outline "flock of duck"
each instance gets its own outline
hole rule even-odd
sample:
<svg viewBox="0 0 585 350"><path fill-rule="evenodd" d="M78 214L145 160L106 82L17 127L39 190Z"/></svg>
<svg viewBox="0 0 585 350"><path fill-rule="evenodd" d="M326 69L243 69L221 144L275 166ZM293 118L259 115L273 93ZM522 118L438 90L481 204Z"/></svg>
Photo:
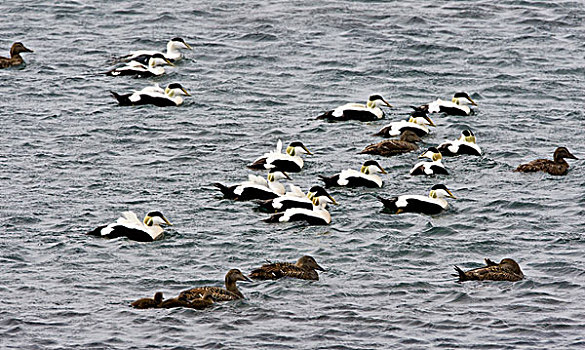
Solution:
<svg viewBox="0 0 585 350"><path fill-rule="evenodd" d="M247 168L267 172L266 178L250 174L247 180L233 185L215 184L225 198L238 201L257 200L261 211L271 213L264 221L270 223L301 221L314 225L329 225L332 218L326 206L339 204L326 189L333 187L356 187L381 188L384 184L379 174L387 174L377 160L366 160L359 170L347 169L330 176L319 175L324 186L313 184L305 194L299 186L289 184L290 192L278 181L291 178L288 174L302 171L304 164L301 155L313 155L301 141L290 142L282 153L282 141L278 140L276 148L250 163ZM228 271L225 277L225 287L197 287L181 292L177 297L164 300L162 292L156 292L153 298L138 299L130 305L137 308L161 308L182 307L202 309L216 302L240 299L244 297L236 285L237 281L264 280L275 280L283 277L318 280L317 270L325 271L311 256L303 256L295 263L268 263L254 270L246 277L238 268ZM451 100L438 100L415 107L407 119L388 123L375 134L384 138L397 137L366 146L360 153L388 157L419 150L417 143L430 133L429 127L437 127L429 115L435 113L447 115L469 116L475 112L470 106L478 105L466 92L456 92ZM174 38L168 42L166 53L155 51L134 51L120 60L125 63L104 73L110 76L152 77L164 74L163 65L173 65L183 57L181 49L193 49L182 38ZM88 233L103 238L127 237L132 240L148 242L160 239L165 235L162 225L173 225L160 211L148 212L142 221L132 211L126 211L116 222L100 226ZM409 173L413 176L436 176L449 174L442 162L443 157L470 155L481 156L482 152L472 131L468 129L462 131L458 138L427 149L418 157L430 160L415 163ZM444 184L434 184L427 196L406 194L390 198L378 197L386 212L397 214L408 212L435 215L449 208L446 198L456 198ZM182 96L190 95L180 83L170 83L164 90L157 84L125 94L111 92L121 106L135 105L176 106L183 104ZM349 103L324 113L316 118L334 122L353 120L362 122L379 121L386 116L381 107L393 107L379 94L372 94L364 104ZM480 280L494 280L517 281L524 277L519 265L512 259L506 258L497 263L486 258L485 266L468 271L455 267L459 281ZM557 147L552 160L540 159L517 166L516 172L534 172L541 171L554 175L566 175L569 166L565 159L577 159L566 147ZM0 57L0 69L24 65L20 52L34 52L19 42L12 44L9 58Z"/></svg>

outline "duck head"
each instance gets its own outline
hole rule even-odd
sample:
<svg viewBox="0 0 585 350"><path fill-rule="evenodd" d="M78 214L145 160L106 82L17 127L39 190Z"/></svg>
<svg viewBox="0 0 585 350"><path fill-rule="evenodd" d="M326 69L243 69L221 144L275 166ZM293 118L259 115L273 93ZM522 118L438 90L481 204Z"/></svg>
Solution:
<svg viewBox="0 0 585 350"><path fill-rule="evenodd" d="M301 267L305 267L321 271L325 271L315 260L313 257L309 256L303 256L297 260L296 266Z"/></svg>
<svg viewBox="0 0 585 350"><path fill-rule="evenodd" d="M34 51L27 48L20 42L16 42L11 46L10 53L11 57L17 54L25 52L34 52Z"/></svg>
<svg viewBox="0 0 585 350"><path fill-rule="evenodd" d="M499 264L502 268L520 275L524 275L520 268L516 261L510 258L506 258L501 260Z"/></svg>
<svg viewBox="0 0 585 350"><path fill-rule="evenodd" d="M160 304L163 300L163 293L161 292L156 292L153 299L157 304Z"/></svg>
<svg viewBox="0 0 585 350"><path fill-rule="evenodd" d="M446 186L442 184L437 184L432 187L429 194L429 197L434 198L444 198L444 197L456 199L456 198Z"/></svg>
<svg viewBox="0 0 585 350"><path fill-rule="evenodd" d="M167 51L170 51L178 49L183 49L193 50L191 46L185 42L185 40L179 37L176 37L172 39L167 43Z"/></svg>
<svg viewBox="0 0 585 350"><path fill-rule="evenodd" d="M227 272L227 273L225 277L225 281L226 285L228 285L234 283L238 281L243 281L252 282L249 278L244 275L243 275L241 271L237 269L232 269Z"/></svg>
<svg viewBox="0 0 585 350"><path fill-rule="evenodd" d="M476 143L476 138L474 134L470 129L465 129L467 130L463 130L460 136L459 141L471 143Z"/></svg>
<svg viewBox="0 0 585 350"><path fill-rule="evenodd" d="M269 174L268 172L267 178L268 182L274 182L279 180L284 179L292 180L287 173L284 172L277 169L270 169Z"/></svg>
<svg viewBox="0 0 585 350"><path fill-rule="evenodd" d="M400 140L403 141L414 143L417 142L421 142L422 140L418 135L413 132L409 130L406 130L401 133Z"/></svg>
<svg viewBox="0 0 585 350"><path fill-rule="evenodd" d="M363 173L367 175L374 174L379 171L379 172L383 174L387 174L387 173L376 160L369 160L365 162L364 162L360 170Z"/></svg>
<svg viewBox="0 0 585 350"><path fill-rule="evenodd" d="M321 186L316 185L310 188L308 194L307 192L307 197L312 200L316 198L319 203L322 202L327 202L336 205L338 204L332 196Z"/></svg>
<svg viewBox="0 0 585 350"><path fill-rule="evenodd" d="M159 211L151 211L145 216L144 221L143 221L146 226L151 226L164 224L169 226L173 226L172 225L166 217Z"/></svg>
<svg viewBox="0 0 585 350"><path fill-rule="evenodd" d="M575 159L579 159L577 157L570 153L568 149L565 147L559 147L555 150L554 155L554 161L557 162L565 158Z"/></svg>
<svg viewBox="0 0 585 350"><path fill-rule="evenodd" d="M472 105L477 106L476 102L470 97L468 93L464 92L459 92L455 93L452 99L452 102L457 104L458 105L467 105L468 103Z"/></svg>
<svg viewBox="0 0 585 350"><path fill-rule="evenodd" d="M418 158L428 158L432 160L433 161L437 161L442 159L442 156L439 150L435 147L429 147L426 151L421 154Z"/></svg>
<svg viewBox="0 0 585 350"><path fill-rule="evenodd" d="M417 123L415 124L422 125L426 125L436 127L436 125L428 115L427 113L420 111L414 111L410 116L408 120L408 122Z"/></svg>
<svg viewBox="0 0 585 350"><path fill-rule="evenodd" d="M380 107L380 106L384 105L390 108L393 106L387 102L380 94L373 94L371 95L370 95L366 104L367 107L370 108Z"/></svg>
<svg viewBox="0 0 585 350"><path fill-rule="evenodd" d="M169 96L169 97L173 97L176 95L180 95L191 96L189 93L181 84L177 83L170 83L165 89L165 94Z"/></svg>
<svg viewBox="0 0 585 350"><path fill-rule="evenodd" d="M168 64L166 65L174 66L174 64L167 59L164 55L160 53L157 53L152 56L149 59L148 63L149 67L153 67Z"/></svg>
<svg viewBox="0 0 585 350"><path fill-rule="evenodd" d="M294 141L289 144L286 150L286 153L291 156L296 156L301 154L305 154L312 155L312 154L302 142L298 141Z"/></svg>

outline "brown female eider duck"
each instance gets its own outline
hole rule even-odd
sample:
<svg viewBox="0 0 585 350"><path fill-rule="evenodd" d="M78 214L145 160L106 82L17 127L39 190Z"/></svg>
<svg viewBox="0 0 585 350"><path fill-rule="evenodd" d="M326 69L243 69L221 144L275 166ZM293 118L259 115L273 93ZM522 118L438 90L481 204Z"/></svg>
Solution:
<svg viewBox="0 0 585 350"><path fill-rule="evenodd" d="M454 267L457 273L452 276L459 277L459 282L474 280L478 280L483 281L483 280L506 281L518 281L523 279L524 275L519 266L513 259L507 258L501 260L499 264L496 263L486 258L485 260L486 266L474 269L468 271L464 271L457 266Z"/></svg>
<svg viewBox="0 0 585 350"><path fill-rule="evenodd" d="M167 299L162 302L157 306L160 308L172 308L179 307L190 308L200 310L204 309L214 304L214 301L212 297L211 293L205 293L203 297L191 300L186 300L179 297Z"/></svg>
<svg viewBox="0 0 585 350"><path fill-rule="evenodd" d="M183 291L179 295L179 299L190 301L197 299L202 299L207 293L216 301L230 301L244 298L244 296L237 287L236 282L239 281L252 281L242 273L239 269L230 269L225 277L225 284L226 288L208 286L202 287L198 287Z"/></svg>
<svg viewBox="0 0 585 350"><path fill-rule="evenodd" d="M163 293L161 292L156 292L154 296L154 298L142 298L135 301L130 304L133 307L139 309L155 308L159 306L163 300Z"/></svg>
<svg viewBox="0 0 585 350"><path fill-rule="evenodd" d="M129 239L142 242L149 242L157 240L163 237L164 231L160 225L165 225L172 226L168 219L159 211L152 211L147 214L142 222L138 218L134 212L130 211L122 212L123 216L117 219L117 221L108 225L104 225L100 226L88 233L88 234L111 239L125 236Z"/></svg>
<svg viewBox="0 0 585 350"><path fill-rule="evenodd" d="M302 256L296 263L280 262L266 264L257 269L253 270L249 275L250 278L257 280L275 280L284 277L288 277L309 280L319 280L319 276L316 270L325 271L315 260L312 256Z"/></svg>
<svg viewBox="0 0 585 350"><path fill-rule="evenodd" d="M29 52L35 52L27 48L20 42L16 42L11 46L10 53L10 58L0 57L0 68L7 68L20 65L25 63L23 59L20 55L20 53Z"/></svg>
<svg viewBox="0 0 585 350"><path fill-rule="evenodd" d="M357 103L350 103L340 106L333 110L328 111L316 118L319 119L325 119L331 121L344 121L348 120L369 121L374 121L382 119L384 117L384 113L380 106L384 105L391 108L392 107L380 94L374 94L369 96L368 100L365 105Z"/></svg>
<svg viewBox="0 0 585 350"><path fill-rule="evenodd" d="M563 175L567 173L569 166L569 164L563 159L567 158L574 159L579 159L569 152L569 150L565 147L558 147L554 153L553 160L543 159L538 159L530 162L526 164L522 164L515 169L516 172L533 172L542 171L548 173L552 175Z"/></svg>
<svg viewBox="0 0 585 350"><path fill-rule="evenodd" d="M363 154L371 154L384 156L388 157L405 153L417 150L419 148L416 142L420 142L421 138L415 133L409 130L403 131L399 140L384 140L378 143L369 145L363 149L360 153Z"/></svg>

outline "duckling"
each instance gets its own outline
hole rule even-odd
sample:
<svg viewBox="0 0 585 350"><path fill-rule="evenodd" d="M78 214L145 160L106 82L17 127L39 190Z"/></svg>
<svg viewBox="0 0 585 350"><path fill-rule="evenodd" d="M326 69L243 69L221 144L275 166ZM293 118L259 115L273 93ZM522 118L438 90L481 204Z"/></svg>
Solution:
<svg viewBox="0 0 585 350"><path fill-rule="evenodd" d="M459 277L459 282L475 280L513 281L511 282L522 280L524 275L516 261L509 258L502 259L499 264L496 263L486 258L485 260L486 266L470 270L465 272L456 265L454 267L457 273L452 276Z"/></svg>
<svg viewBox="0 0 585 350"><path fill-rule="evenodd" d="M569 150L565 147L558 147L555 151L553 156L553 160L543 159L538 159L530 162L526 164L522 164L518 166L515 170L517 172L533 172L542 171L548 173L552 175L564 175L568 172L569 165L564 158L579 159L569 152Z"/></svg>
<svg viewBox="0 0 585 350"><path fill-rule="evenodd" d="M123 216L117 219L115 223L100 226L88 233L88 234L110 239L124 236L132 240L143 242L148 242L157 240L162 238L164 234L164 230L160 225L164 224L165 225L172 226L168 219L159 211L152 211L147 214L142 222L137 217L135 213L131 211L127 211L122 213Z"/></svg>
<svg viewBox="0 0 585 350"><path fill-rule="evenodd" d="M11 46L10 53L10 58L0 57L0 68L7 68L21 65L25 63L23 59L20 55L20 53L31 52L35 52L27 48L20 42L16 42Z"/></svg>
<svg viewBox="0 0 585 350"><path fill-rule="evenodd" d="M448 171L447 171L442 163L442 156L436 147L429 147L424 153L419 156L419 158L427 158L431 159L431 162L420 162L414 165L410 171L410 175L437 175L439 174L448 175Z"/></svg>
<svg viewBox="0 0 585 350"><path fill-rule="evenodd" d="M237 287L236 282L239 281L252 281L242 273L239 269L230 269L225 277L225 288L209 286L202 287L198 287L183 291L179 295L179 299L189 301L202 298L208 293L214 301L230 301L244 298L244 296Z"/></svg>
<svg viewBox="0 0 585 350"><path fill-rule="evenodd" d="M286 173L275 169L271 169L268 174L267 181L259 177L252 175L249 176L249 180L235 185L227 186L220 183L215 183L214 186L220 189L226 199L240 200L242 201L258 199L259 200L268 200L273 199L285 194L285 189L283 185L277 181L281 179L291 179Z"/></svg>
<svg viewBox="0 0 585 350"><path fill-rule="evenodd" d="M384 156L388 157L405 153L417 150L419 148L416 142L422 141L420 137L410 130L406 130L402 132L399 140L384 140L378 143L369 145L363 149L360 153L363 154L371 154Z"/></svg>
<svg viewBox="0 0 585 350"><path fill-rule="evenodd" d="M482 152L480 148L476 143L476 138L474 134L471 130L467 129L462 131L459 139L451 141L447 141L441 144L437 147L438 151L444 156L448 156L469 155L481 156Z"/></svg>
<svg viewBox="0 0 585 350"><path fill-rule="evenodd" d="M156 292L154 296L154 298L142 298L135 301L130 304L133 307L139 309L155 308L159 306L163 300L163 293L161 292Z"/></svg>
<svg viewBox="0 0 585 350"><path fill-rule="evenodd" d="M379 170L382 174L386 174L386 172L377 161L369 160L364 162L359 172L352 169L345 170L338 174L328 177L320 175L319 176L325 183L326 188L334 186L359 187L380 188L384 185L381 179L376 173Z"/></svg>
<svg viewBox="0 0 585 350"><path fill-rule="evenodd" d="M443 198L456 198L446 186L442 184L439 184L432 187L428 197L419 195L403 195L387 199L380 197L377 198L384 204L384 211L396 214L407 212L424 213L422 214L432 215L440 213L448 208L448 202Z"/></svg>
<svg viewBox="0 0 585 350"><path fill-rule="evenodd" d="M275 280L284 277L288 277L309 280L319 280L319 276L316 270L325 271L315 260L312 256L303 256L295 263L281 262L271 263L263 265L259 268L252 271L249 275L250 278L257 280Z"/></svg>
<svg viewBox="0 0 585 350"><path fill-rule="evenodd" d="M456 92L451 101L447 101L439 99L433 102L413 108L429 113L444 113L448 115L453 115L466 116L470 115L474 112L468 105L468 103L472 105L477 106L476 102L470 97L468 93L464 92Z"/></svg>
<svg viewBox="0 0 585 350"><path fill-rule="evenodd" d="M426 136L430 132L427 126L431 126L436 127L435 123L432 120L426 113L418 111L414 111L411 115L408 120L403 120L396 122L392 122L379 130L374 136L381 136L385 138L397 136L406 131L410 131L414 133L420 137Z"/></svg>
<svg viewBox="0 0 585 350"><path fill-rule="evenodd" d="M369 96L368 100L366 104L350 103L340 106L333 110L328 111L316 118L319 119L326 119L330 121L344 121L348 120L369 121L375 121L384 118L384 113L380 106L384 105L391 108L392 107L380 94L374 94Z"/></svg>
<svg viewBox="0 0 585 350"><path fill-rule="evenodd" d="M286 172L299 172L302 170L304 163L300 155L304 154L313 155L302 142L298 141L291 142L286 149L286 153L281 153L282 144L281 140L278 140L276 151L271 152L264 154L264 156L258 158L252 163L247 166L250 169L256 170L277 169Z"/></svg>

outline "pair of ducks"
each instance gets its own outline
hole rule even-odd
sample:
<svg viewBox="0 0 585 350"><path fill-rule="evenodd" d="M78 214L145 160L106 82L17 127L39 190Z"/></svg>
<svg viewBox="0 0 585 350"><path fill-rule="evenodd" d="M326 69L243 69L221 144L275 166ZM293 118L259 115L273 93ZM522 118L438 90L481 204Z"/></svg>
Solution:
<svg viewBox="0 0 585 350"><path fill-rule="evenodd" d="M0 68L7 68L19 66L25 63L21 55L19 54L29 52L35 52L27 48L20 42L16 42L11 45L10 51L10 58L4 57L0 57Z"/></svg>
<svg viewBox="0 0 585 350"><path fill-rule="evenodd" d="M192 288L181 292L178 297L162 301L162 292L157 292L153 298L143 298L135 301L130 305L136 308L159 308L182 307L201 309L211 305L215 302L236 300L245 298L238 288L236 282L241 281L251 282L250 278L256 280L275 280L286 277L308 280L319 280L319 276L316 270L325 271L311 256L302 256L296 263L280 262L266 264L254 270L249 274L249 278L242 274L241 270L235 269L229 270L225 277L225 288L210 286Z"/></svg>

